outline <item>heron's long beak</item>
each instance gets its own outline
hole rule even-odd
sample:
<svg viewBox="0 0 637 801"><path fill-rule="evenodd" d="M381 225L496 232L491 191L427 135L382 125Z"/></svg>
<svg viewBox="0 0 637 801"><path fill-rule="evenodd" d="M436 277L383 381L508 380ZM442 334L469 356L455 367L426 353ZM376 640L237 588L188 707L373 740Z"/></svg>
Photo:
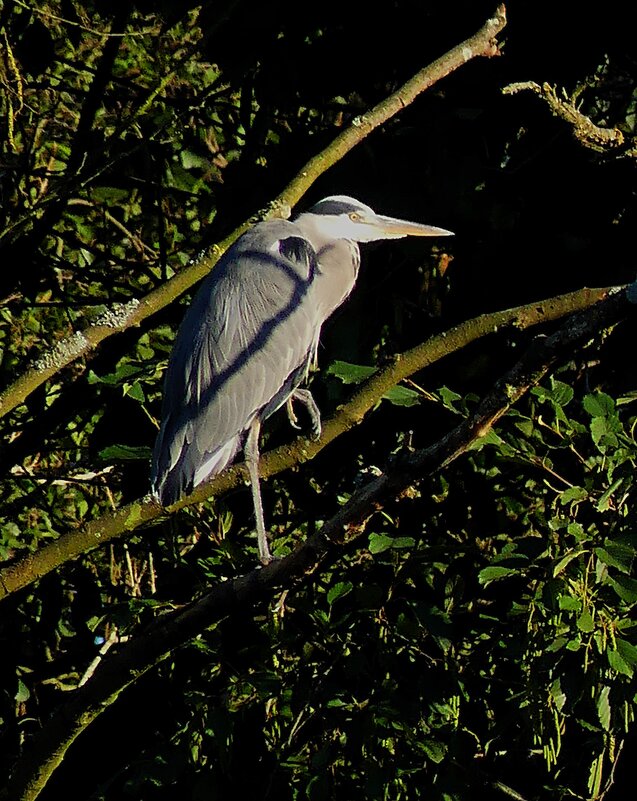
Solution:
<svg viewBox="0 0 637 801"><path fill-rule="evenodd" d="M408 221L381 215L376 215L366 221L384 234L388 238L396 238L408 236L451 236L455 233L445 229L433 226Z"/></svg>

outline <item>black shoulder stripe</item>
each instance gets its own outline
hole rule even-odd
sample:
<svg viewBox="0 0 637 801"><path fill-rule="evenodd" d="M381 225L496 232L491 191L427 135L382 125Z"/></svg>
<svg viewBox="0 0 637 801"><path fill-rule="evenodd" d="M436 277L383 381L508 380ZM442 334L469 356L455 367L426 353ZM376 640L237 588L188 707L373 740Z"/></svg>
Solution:
<svg viewBox="0 0 637 801"><path fill-rule="evenodd" d="M308 281L313 278L317 268L317 261L316 254L314 249L307 239L300 237L291 236L279 241L279 251L282 256L298 265L303 267L302 271L306 276Z"/></svg>

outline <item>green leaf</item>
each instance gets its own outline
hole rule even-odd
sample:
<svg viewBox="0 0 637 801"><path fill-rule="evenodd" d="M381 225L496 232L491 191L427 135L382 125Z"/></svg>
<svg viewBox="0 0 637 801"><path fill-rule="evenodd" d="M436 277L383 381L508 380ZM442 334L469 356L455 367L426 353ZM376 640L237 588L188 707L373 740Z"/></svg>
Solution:
<svg viewBox="0 0 637 801"><path fill-rule="evenodd" d="M180 151L179 157L182 165L186 170L197 168L207 170L210 165L210 160L188 149L184 149Z"/></svg>
<svg viewBox="0 0 637 801"><path fill-rule="evenodd" d="M609 665L615 671L620 674L626 675L628 678L632 678L634 674L633 668L628 664L617 650L608 649L606 653Z"/></svg>
<svg viewBox="0 0 637 801"><path fill-rule="evenodd" d="M594 417L591 421L590 427L592 439L597 446L616 447L618 443L617 438L609 422L608 418L602 417Z"/></svg>
<svg viewBox="0 0 637 801"><path fill-rule="evenodd" d="M558 561L555 565L553 569L553 577L555 577L561 573L568 565L572 561L577 558L583 553L586 552L582 549L577 550L569 552Z"/></svg>
<svg viewBox="0 0 637 801"><path fill-rule="evenodd" d="M569 642L566 637L562 636L556 638L545 648L546 652L551 653L556 652L567 646Z"/></svg>
<svg viewBox="0 0 637 801"><path fill-rule="evenodd" d="M615 412L615 405L613 399L608 395L599 391L598 393L586 395L583 400L583 408L593 417L604 417L613 415Z"/></svg>
<svg viewBox="0 0 637 801"><path fill-rule="evenodd" d="M394 539L384 534L370 534L369 539L369 546L368 546L370 553L375 554L381 553L392 547Z"/></svg>
<svg viewBox="0 0 637 801"><path fill-rule="evenodd" d="M574 392L571 386L557 379L552 378L550 382L551 387L541 386L536 387L532 390L532 394L541 402L549 401L558 409L568 404L573 398Z"/></svg>
<svg viewBox="0 0 637 801"><path fill-rule="evenodd" d="M438 391L438 394L444 406L448 409L457 413L460 411L456 406L457 402L461 400L462 396L443 385Z"/></svg>
<svg viewBox="0 0 637 801"><path fill-rule="evenodd" d="M518 430L527 438L531 437L533 433L534 429L534 424L533 420L527 418L527 419L516 421L515 425Z"/></svg>
<svg viewBox="0 0 637 801"><path fill-rule="evenodd" d="M570 385L556 379L552 379L552 387L551 400L560 407L566 406L572 399L574 395L574 390Z"/></svg>
<svg viewBox="0 0 637 801"><path fill-rule="evenodd" d="M445 744L439 741L428 739L424 739L422 743L422 748L430 760L436 764L439 764L444 758L447 752L447 748Z"/></svg>
<svg viewBox="0 0 637 801"><path fill-rule="evenodd" d="M584 530L583 526L577 522L570 522L567 527L568 534L572 536L576 539L580 541L586 539L591 539Z"/></svg>
<svg viewBox="0 0 637 801"><path fill-rule="evenodd" d="M623 483L623 479L620 478L613 482L613 484L603 493L598 502L596 506L598 511L605 511L611 506L610 502L613 495L619 486Z"/></svg>
<svg viewBox="0 0 637 801"><path fill-rule="evenodd" d="M506 450L507 446L505 442L493 428L490 428L486 433L473 440L469 447L469 451L480 451L485 445L494 446L501 450Z"/></svg>
<svg viewBox="0 0 637 801"><path fill-rule="evenodd" d="M192 175L178 163L174 162L166 170L165 177L167 187L178 189L186 193L196 192L200 181Z"/></svg>
<svg viewBox="0 0 637 801"><path fill-rule="evenodd" d="M560 495L560 504L565 505L572 502L580 502L588 497L588 492L583 487L577 486L573 486L563 491Z"/></svg>
<svg viewBox="0 0 637 801"><path fill-rule="evenodd" d="M93 186L90 190L91 198L96 201L117 204L125 204L130 198L130 190L127 188L121 188L110 186Z"/></svg>
<svg viewBox="0 0 637 801"><path fill-rule="evenodd" d="M328 603L331 605L338 599L350 593L353 588L353 583L349 582L340 582L331 587L327 595Z"/></svg>
<svg viewBox="0 0 637 801"><path fill-rule="evenodd" d="M30 697L30 692L26 684L20 679L18 679L17 684L17 690L15 695L15 699L17 703L23 703L27 701Z"/></svg>
<svg viewBox="0 0 637 801"><path fill-rule="evenodd" d="M589 633L593 631L595 627L593 618L590 612L585 609L580 616L577 621L577 626L579 630L585 633Z"/></svg>
<svg viewBox="0 0 637 801"><path fill-rule="evenodd" d="M611 712L609 700L610 688L611 687L605 686L601 689L597 702L597 708L598 718L603 729L606 731L610 731Z"/></svg>
<svg viewBox="0 0 637 801"><path fill-rule="evenodd" d="M619 575L609 580L611 585L619 597L624 601L628 603L633 603L637 602L637 580L634 579L626 575Z"/></svg>
<svg viewBox="0 0 637 801"><path fill-rule="evenodd" d="M346 702L339 698L335 698L328 700L327 705L326 703L327 708L340 708L350 706Z"/></svg>
<svg viewBox="0 0 637 801"><path fill-rule="evenodd" d="M621 638L616 638L615 644L618 652L627 663L633 667L637 667L637 647L633 645L629 642Z"/></svg>
<svg viewBox="0 0 637 801"><path fill-rule="evenodd" d="M565 692L562 690L560 678L557 678L552 684L550 688L550 692L555 704L558 711L561 711L565 704L567 699Z"/></svg>
<svg viewBox="0 0 637 801"><path fill-rule="evenodd" d="M614 567L625 573L630 574L632 569L632 565L635 554L633 549L620 543L610 541L606 541L603 548L599 547L595 548L595 553L600 560L608 566Z"/></svg>
<svg viewBox="0 0 637 801"><path fill-rule="evenodd" d="M415 540L413 537L403 536L393 538L392 546L391 547L395 549L408 548L413 548L415 545Z"/></svg>
<svg viewBox="0 0 637 801"><path fill-rule="evenodd" d="M345 384L355 384L360 383L368 378L376 372L376 368L372 367L354 364L343 361L335 361L326 370L327 374L332 375L339 379Z"/></svg>
<svg viewBox="0 0 637 801"><path fill-rule="evenodd" d="M478 577L479 583L485 586L494 581L500 580L514 574L519 574L518 570L502 566L491 566L484 568L479 572Z"/></svg>
<svg viewBox="0 0 637 801"><path fill-rule="evenodd" d="M137 376L143 371L138 367L128 363L121 363L117 368L115 372L102 376L98 376L93 370L89 370L88 377L88 382L92 384L101 383L111 385L117 385L134 375Z"/></svg>
<svg viewBox="0 0 637 801"><path fill-rule="evenodd" d="M119 461L140 460L149 461L152 455L152 449L147 446L131 446L119 444L115 444L107 447L98 453L98 459L105 461Z"/></svg>
<svg viewBox="0 0 637 801"><path fill-rule="evenodd" d="M559 598L559 608L564 611L568 611L579 612L582 606L582 602L577 598L567 595L561 595Z"/></svg>
<svg viewBox="0 0 637 801"><path fill-rule="evenodd" d="M139 382L135 381L134 383L130 384L125 384L123 388L123 394L128 396L142 403L146 402L145 394Z"/></svg>
<svg viewBox="0 0 637 801"><path fill-rule="evenodd" d="M591 763L587 785L589 798L599 798L601 789L603 776L604 754L602 751Z"/></svg>
<svg viewBox="0 0 637 801"><path fill-rule="evenodd" d="M395 386L383 395L383 398L395 405L408 407L416 405L421 402L422 396L417 392L404 386Z"/></svg>

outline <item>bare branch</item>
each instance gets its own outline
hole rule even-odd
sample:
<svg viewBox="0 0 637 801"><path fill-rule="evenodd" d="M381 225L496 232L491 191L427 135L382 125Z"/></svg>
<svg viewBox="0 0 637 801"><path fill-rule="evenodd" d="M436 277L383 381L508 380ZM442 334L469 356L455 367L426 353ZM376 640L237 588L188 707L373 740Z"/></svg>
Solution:
<svg viewBox="0 0 637 801"><path fill-rule="evenodd" d="M176 611L161 616L120 651L104 659L88 682L76 691L69 703L57 712L42 731L10 780L5 798L9 801L34 801L38 796L76 738L135 680L206 628L241 607L250 606L270 596L274 589L308 580L309 571L321 571L328 558L338 558L343 552L343 544L362 540L365 520L383 505L384 501L451 462L487 433L496 421L561 359L570 358L600 331L618 322L633 308L623 290L571 318L552 336L537 339L512 369L502 377L482 400L473 414L435 444L401 459L392 468L355 493L347 504L314 535L287 557L233 580L215 585L201 598Z"/></svg>
<svg viewBox="0 0 637 801"><path fill-rule="evenodd" d="M359 423L391 387L447 355L458 351L477 339L508 326L522 330L532 326L556 320L566 315L588 307L606 297L610 289L584 289L576 292L511 309L483 315L459 325L394 358L392 362L375 373L332 418L325 423L320 439L315 441L300 437L292 444L283 446L262 456L259 469L263 479L311 459L336 438ZM66 562L113 539L121 537L141 526L167 514L152 497L146 497L62 535L57 539L0 571L0 600L37 580ZM237 463L171 507L171 511L220 495L248 481L247 471L243 464Z"/></svg>
<svg viewBox="0 0 637 801"><path fill-rule="evenodd" d="M546 102L554 116L558 117L565 121L571 126L574 137L583 145L598 152L605 152L611 149L622 147L626 141L622 132L617 127L612 128L602 127L597 125L577 108L573 99L563 89L561 98L555 88L546 83L540 85L532 81L523 82L513 83L503 88L503 94L514 94L524 91L531 91ZM637 150L630 155L637 155Z"/></svg>
<svg viewBox="0 0 637 801"><path fill-rule="evenodd" d="M283 191L259 217L284 216L302 197L318 177L342 158L368 135L416 99L418 95L473 58L494 56L499 52L495 38L506 24L505 6L501 5L476 34L455 47L411 78L408 82L366 114L355 118L350 125L339 134L328 147L309 161ZM98 321L64 339L56 347L0 394L0 418L21 404L31 393L63 368L80 357L87 356L103 341L110 336L140 324L143 320L162 309L190 288L211 270L228 247L255 222L254 217L242 224L226 238L195 259L163 285L152 291L135 305L127 304L108 313L106 321Z"/></svg>

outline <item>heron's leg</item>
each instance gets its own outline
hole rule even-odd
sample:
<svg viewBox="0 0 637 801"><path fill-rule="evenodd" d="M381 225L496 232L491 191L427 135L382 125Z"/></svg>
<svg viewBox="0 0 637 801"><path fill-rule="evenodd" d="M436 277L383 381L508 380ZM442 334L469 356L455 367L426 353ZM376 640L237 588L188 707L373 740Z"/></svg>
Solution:
<svg viewBox="0 0 637 801"><path fill-rule="evenodd" d="M258 468L259 460L259 445L260 421L255 419L249 429L244 449L245 460L249 472L255 517L259 557L262 564L267 564L273 560L269 549L265 527Z"/></svg>
<svg viewBox="0 0 637 801"><path fill-rule="evenodd" d="M296 416L293 410L292 403L295 399L305 406L310 417L313 440L320 437L322 428L320 411L310 391L306 389L297 388L291 394L287 402L288 416L293 427L299 428Z"/></svg>

